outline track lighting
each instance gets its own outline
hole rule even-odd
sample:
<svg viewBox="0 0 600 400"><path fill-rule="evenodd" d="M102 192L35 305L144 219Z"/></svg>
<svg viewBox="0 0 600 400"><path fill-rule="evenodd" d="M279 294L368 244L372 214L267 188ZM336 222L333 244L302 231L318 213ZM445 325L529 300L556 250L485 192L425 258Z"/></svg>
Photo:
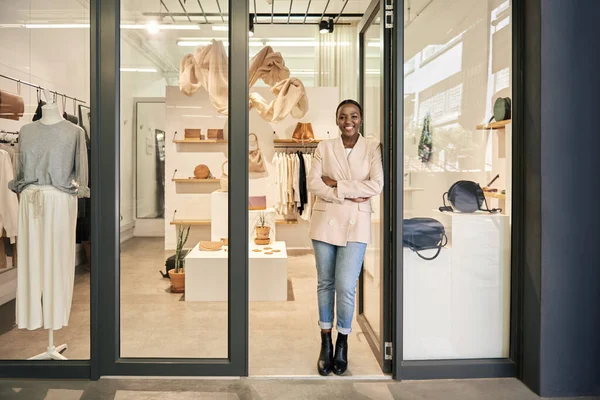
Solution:
<svg viewBox="0 0 600 400"><path fill-rule="evenodd" d="M327 21L323 20L319 22L319 32L322 34L332 33L334 28L334 22L333 18L329 18L329 20Z"/></svg>
<svg viewBox="0 0 600 400"><path fill-rule="evenodd" d="M327 21L323 20L319 22L319 31L321 34L325 34L329 32L329 30Z"/></svg>
<svg viewBox="0 0 600 400"><path fill-rule="evenodd" d="M250 13L252 14L249 14L249 37L252 37L254 34L254 14Z"/></svg>

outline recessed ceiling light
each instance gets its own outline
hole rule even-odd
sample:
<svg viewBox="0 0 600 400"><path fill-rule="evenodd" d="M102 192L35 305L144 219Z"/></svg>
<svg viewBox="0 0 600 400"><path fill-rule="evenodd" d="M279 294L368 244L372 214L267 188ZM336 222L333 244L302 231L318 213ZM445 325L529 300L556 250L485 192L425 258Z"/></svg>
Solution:
<svg viewBox="0 0 600 400"><path fill-rule="evenodd" d="M160 32L160 29L159 24L155 21L149 21L146 25L146 30L151 34L156 34Z"/></svg>
<svg viewBox="0 0 600 400"><path fill-rule="evenodd" d="M228 26L220 25L213 25L212 28L213 31L228 31Z"/></svg>

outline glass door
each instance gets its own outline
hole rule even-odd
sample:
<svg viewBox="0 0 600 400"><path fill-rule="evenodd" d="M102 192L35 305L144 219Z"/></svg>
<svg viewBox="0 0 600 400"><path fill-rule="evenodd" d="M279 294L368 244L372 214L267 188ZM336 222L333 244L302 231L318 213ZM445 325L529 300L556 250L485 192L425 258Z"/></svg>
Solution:
<svg viewBox="0 0 600 400"><path fill-rule="evenodd" d="M99 130L102 158L97 159L102 198L95 208L101 218L99 266L105 267L99 277L100 336L99 341L100 375L247 375L248 338L248 242L247 179L248 171L247 132L248 106L248 1L231 0L210 3L156 1L116 0L97 4L101 12L116 18L101 20L100 31L103 62L99 72L100 105L97 118L91 118L102 127L104 121L117 120L116 133L107 126ZM165 98L144 118L136 117L136 98ZM150 205L154 219L162 223L150 225L136 219L136 205Z"/></svg>
<svg viewBox="0 0 600 400"><path fill-rule="evenodd" d="M360 70L360 82L361 100L364 110L363 135L380 142L383 155L384 170L386 174L386 184L382 193L372 200L373 211L372 226L372 240L368 247L359 284L359 320L366 337L384 372L392 372L392 294L390 252L390 198L394 187L390 172L391 124L390 114L392 89L391 76L389 29L383 24L388 7L378 1L373 1L364 16L359 26Z"/></svg>

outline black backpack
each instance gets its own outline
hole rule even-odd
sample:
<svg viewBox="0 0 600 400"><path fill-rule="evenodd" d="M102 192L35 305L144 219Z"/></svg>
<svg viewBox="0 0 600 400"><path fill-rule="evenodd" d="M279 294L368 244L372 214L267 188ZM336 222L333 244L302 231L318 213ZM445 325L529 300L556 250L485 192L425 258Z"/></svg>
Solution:
<svg viewBox="0 0 600 400"><path fill-rule="evenodd" d="M439 208L440 211L449 211L453 213L454 209L464 213L472 213L478 211L486 211L492 213L500 212L503 209L499 208L489 209L484 193L479 184L471 181L462 180L453 184L447 192L443 194L443 200L444 206ZM448 206L446 203L446 198L448 199L452 206ZM481 207L485 202L485 208Z"/></svg>
<svg viewBox="0 0 600 400"><path fill-rule="evenodd" d="M419 257L425 260L434 260L440 253L442 248L447 244L448 240L446 235L444 226L438 221L432 218L412 218L403 220L403 245L416 252ZM420 254L419 251L437 249L437 252L431 257L426 257Z"/></svg>

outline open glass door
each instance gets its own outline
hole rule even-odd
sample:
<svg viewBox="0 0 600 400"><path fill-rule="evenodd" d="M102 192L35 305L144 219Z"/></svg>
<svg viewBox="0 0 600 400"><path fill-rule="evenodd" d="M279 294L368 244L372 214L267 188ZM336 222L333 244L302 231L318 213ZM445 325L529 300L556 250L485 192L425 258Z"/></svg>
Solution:
<svg viewBox="0 0 600 400"><path fill-rule="evenodd" d="M389 30L383 24L386 6L378 0L374 0L371 4L359 26L360 70L360 82L361 100L364 110L363 134L380 142L382 147L386 186L381 194L372 200L373 211L372 226L372 241L368 247L359 284L359 321L367 339L384 372L389 373L392 368L392 295L390 249L390 199L393 188L390 170L391 121L390 117L391 101L391 75Z"/></svg>

